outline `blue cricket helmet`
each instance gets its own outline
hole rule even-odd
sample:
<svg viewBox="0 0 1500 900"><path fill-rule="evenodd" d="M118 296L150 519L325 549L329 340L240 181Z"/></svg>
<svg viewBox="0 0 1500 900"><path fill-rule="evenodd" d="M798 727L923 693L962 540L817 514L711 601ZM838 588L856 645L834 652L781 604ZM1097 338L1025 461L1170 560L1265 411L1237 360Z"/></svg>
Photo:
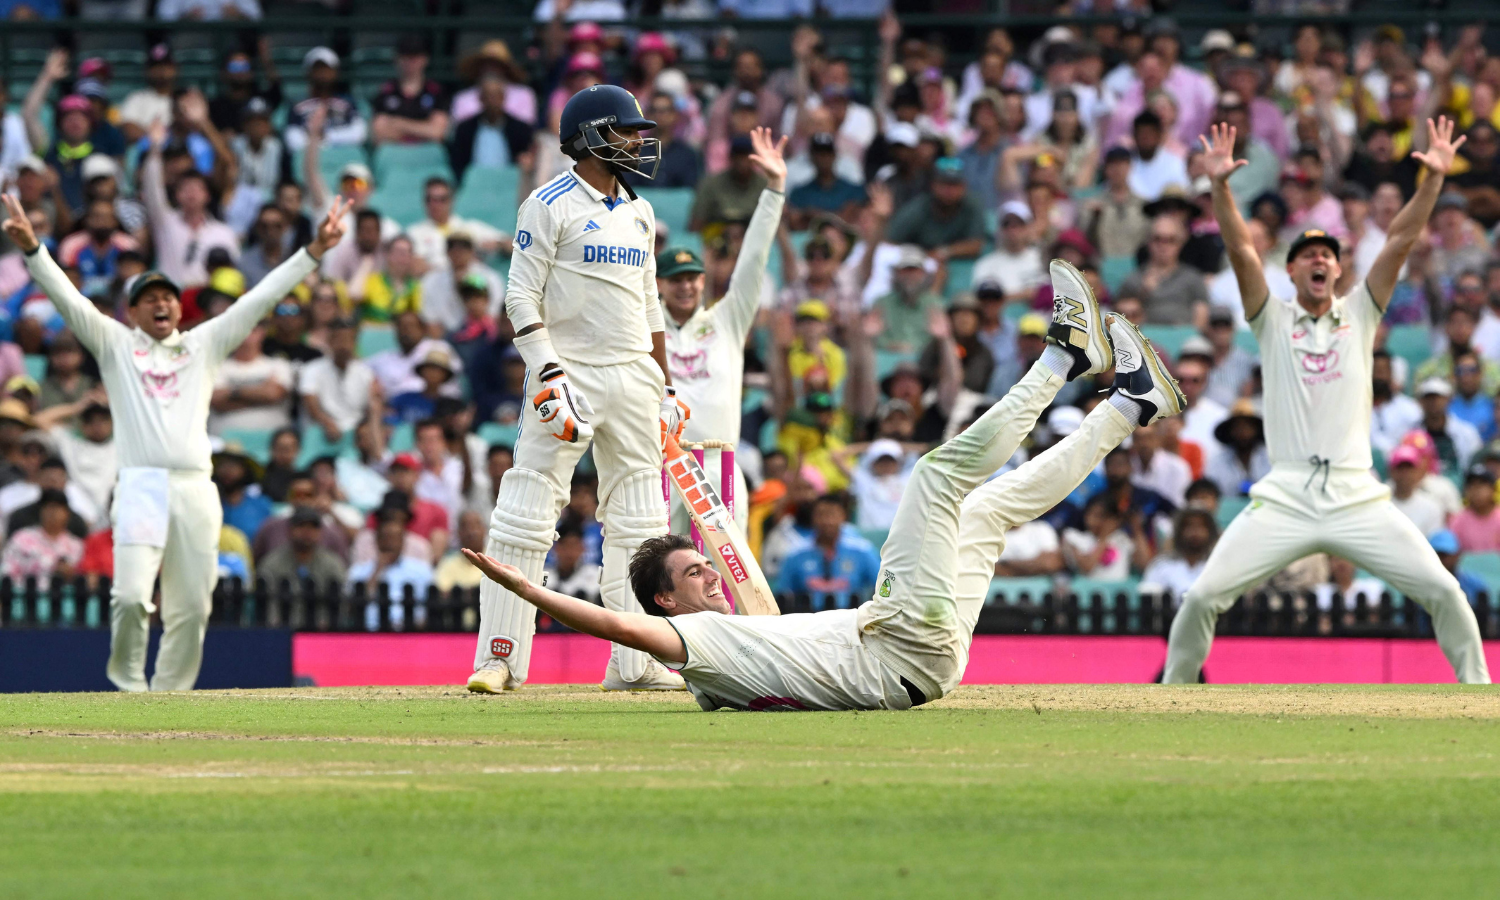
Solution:
<svg viewBox="0 0 1500 900"><path fill-rule="evenodd" d="M653 129L657 124L645 116L636 97L627 90L613 85L602 84L584 88L566 102L560 118L559 136L563 152L577 159L587 152L608 163L617 170L633 172L649 179L654 178L660 163L660 142L654 138L644 138L637 153L628 153L625 148L628 142L613 132L615 128Z"/></svg>

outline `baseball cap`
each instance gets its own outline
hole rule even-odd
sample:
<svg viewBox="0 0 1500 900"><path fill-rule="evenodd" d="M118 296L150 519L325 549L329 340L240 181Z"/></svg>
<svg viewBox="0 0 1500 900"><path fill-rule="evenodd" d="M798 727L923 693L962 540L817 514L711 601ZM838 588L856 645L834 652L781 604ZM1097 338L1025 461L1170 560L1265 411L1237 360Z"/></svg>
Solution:
<svg viewBox="0 0 1500 900"><path fill-rule="evenodd" d="M1417 393L1419 397L1431 395L1439 395L1445 397L1451 397L1453 392L1452 386L1441 377L1434 376L1426 379L1420 384Z"/></svg>
<svg viewBox="0 0 1500 900"><path fill-rule="evenodd" d="M914 244L904 244L899 247L899 255L894 267L898 269L907 268L921 268L925 269L927 257L920 247Z"/></svg>
<svg viewBox="0 0 1500 900"><path fill-rule="evenodd" d="M367 165L359 162L348 162L339 170L339 179L353 178L368 183L373 183L373 173Z"/></svg>
<svg viewBox="0 0 1500 900"><path fill-rule="evenodd" d="M1179 360L1194 357L1213 359L1213 346L1208 340L1200 335L1194 334L1182 342L1177 355Z"/></svg>
<svg viewBox="0 0 1500 900"><path fill-rule="evenodd" d="M91 115L93 110L92 102L85 96L74 93L63 97L58 104L57 111L60 115L75 112L79 112Z"/></svg>
<svg viewBox="0 0 1500 900"><path fill-rule="evenodd" d="M916 126L906 122L898 122L890 125L886 132L886 138L889 144L915 148L920 143L921 135Z"/></svg>
<svg viewBox="0 0 1500 900"><path fill-rule="evenodd" d="M1234 312L1226 307L1211 304L1208 319L1210 325L1234 325Z"/></svg>
<svg viewBox="0 0 1500 900"><path fill-rule="evenodd" d="M963 164L957 157L945 156L936 160L934 164L934 176L936 180L954 183L960 183L964 181Z"/></svg>
<svg viewBox="0 0 1500 900"><path fill-rule="evenodd" d="M835 139L832 134L825 132L820 132L813 135L810 140L810 149L817 151L825 151L832 152L835 148Z"/></svg>
<svg viewBox="0 0 1500 900"><path fill-rule="evenodd" d="M657 278L669 278L679 274L690 273L701 273L705 271L702 261L694 251L688 248L679 247L665 249L657 257Z"/></svg>
<svg viewBox="0 0 1500 900"><path fill-rule="evenodd" d="M905 454L899 442L889 438L881 438L872 442L865 452L864 461L868 464L883 458L893 458L899 460L904 459Z"/></svg>
<svg viewBox="0 0 1500 900"><path fill-rule="evenodd" d="M1116 145L1109 148L1104 155L1103 160L1106 164L1119 161L1124 161L1129 162L1131 159L1131 151L1123 146Z"/></svg>
<svg viewBox="0 0 1500 900"><path fill-rule="evenodd" d="M1399 465L1417 465L1425 463L1425 455L1415 447L1403 444L1396 447L1391 453L1387 460L1389 466L1393 468Z"/></svg>
<svg viewBox="0 0 1500 900"><path fill-rule="evenodd" d="M325 46L319 46L310 50L305 54L302 65L303 70L307 71L320 64L337 69L340 65L340 58L336 52Z"/></svg>
<svg viewBox="0 0 1500 900"><path fill-rule="evenodd" d="M101 177L118 177L119 173L117 165L110 156L100 153L93 153L83 161L81 169L82 177L85 183Z"/></svg>
<svg viewBox="0 0 1500 900"><path fill-rule="evenodd" d="M253 118L269 118L271 114L271 107L262 97L256 96L247 101L241 111L241 121Z"/></svg>
<svg viewBox="0 0 1500 900"><path fill-rule="evenodd" d="M112 76L112 65L101 57L90 57L83 60L79 65L78 74L81 79L94 79L109 80Z"/></svg>
<svg viewBox="0 0 1500 900"><path fill-rule="evenodd" d="M421 463L414 454L408 452L395 455L390 463L390 467L398 467L416 470L421 470Z"/></svg>
<svg viewBox="0 0 1500 900"><path fill-rule="evenodd" d="M322 515L314 508L303 506L297 506L290 518L290 525L294 527L308 525L322 526Z"/></svg>
<svg viewBox="0 0 1500 900"><path fill-rule="evenodd" d="M795 319L801 319L806 318L824 322L830 321L831 313L826 303L818 299L809 299L799 304L795 310Z"/></svg>
<svg viewBox="0 0 1500 900"><path fill-rule="evenodd" d="M599 55L591 52L581 52L574 54L570 57L566 67L566 73L571 74L587 71L602 74L604 70L603 60Z"/></svg>
<svg viewBox="0 0 1500 900"><path fill-rule="evenodd" d="M174 295L180 298L181 290L175 282L161 272L153 271L144 273L136 278L129 289L128 298L128 306L132 307L138 303L141 296L148 288L159 285L167 287Z"/></svg>
<svg viewBox="0 0 1500 900"><path fill-rule="evenodd" d="M1003 299L1005 295L1004 287L998 282L993 280L988 279L976 285L973 290L976 298L982 301L986 300Z"/></svg>
<svg viewBox="0 0 1500 900"><path fill-rule="evenodd" d="M1307 229L1300 233L1293 241L1288 251L1287 260L1294 260L1302 250L1311 245L1319 244L1329 248L1336 255L1341 251L1338 240L1321 229Z"/></svg>
<svg viewBox="0 0 1500 900"><path fill-rule="evenodd" d="M604 36L603 30L597 23L590 21L582 21L572 26L569 33L568 40L570 44L584 42L598 42L603 40Z"/></svg>
<svg viewBox="0 0 1500 900"><path fill-rule="evenodd" d="M1496 478L1494 474L1487 466L1482 463L1474 463L1468 467L1465 473L1465 483L1475 480L1479 480L1491 485L1496 484Z"/></svg>
<svg viewBox="0 0 1500 900"><path fill-rule="evenodd" d="M1461 194L1453 192L1448 192L1440 195L1435 204L1434 209L1434 213L1449 209L1455 209L1466 213L1468 209L1468 203L1466 198Z"/></svg>
<svg viewBox="0 0 1500 900"><path fill-rule="evenodd" d="M213 270L210 279L210 287L236 299L246 291L246 280L242 272L231 266L222 266Z"/></svg>
<svg viewBox="0 0 1500 900"><path fill-rule="evenodd" d="M38 156L33 154L25 157L15 164L17 173L24 171L31 171L35 173L45 175L48 170L47 164Z"/></svg>
<svg viewBox="0 0 1500 900"><path fill-rule="evenodd" d="M1443 554L1457 554L1461 550L1459 542L1453 531L1447 529L1443 529L1433 533L1428 537L1429 543L1435 552Z"/></svg>
<svg viewBox="0 0 1500 900"><path fill-rule="evenodd" d="M1013 200L1003 203L1000 209L1001 220L1008 216L1014 216L1021 219L1024 223L1030 223L1033 217L1030 207L1024 202L1017 200Z"/></svg>
<svg viewBox="0 0 1500 900"><path fill-rule="evenodd" d="M1048 329L1048 320L1039 314L1033 312L1022 315L1018 321L1018 329L1020 336L1045 337Z"/></svg>

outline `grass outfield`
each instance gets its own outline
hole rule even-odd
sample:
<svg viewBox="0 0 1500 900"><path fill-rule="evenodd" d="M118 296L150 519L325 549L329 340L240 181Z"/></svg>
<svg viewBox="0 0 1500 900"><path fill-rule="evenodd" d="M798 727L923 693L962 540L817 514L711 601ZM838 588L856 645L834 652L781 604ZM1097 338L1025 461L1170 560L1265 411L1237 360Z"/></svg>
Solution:
<svg viewBox="0 0 1500 900"><path fill-rule="evenodd" d="M499 698L440 688L308 689L175 695L0 695L0 897L443 897L1106 897L1492 897L1500 880L1500 694L1482 687L1287 687L1027 686L965 688L949 699L906 713L702 714L686 696L617 696L581 689L534 687Z"/></svg>

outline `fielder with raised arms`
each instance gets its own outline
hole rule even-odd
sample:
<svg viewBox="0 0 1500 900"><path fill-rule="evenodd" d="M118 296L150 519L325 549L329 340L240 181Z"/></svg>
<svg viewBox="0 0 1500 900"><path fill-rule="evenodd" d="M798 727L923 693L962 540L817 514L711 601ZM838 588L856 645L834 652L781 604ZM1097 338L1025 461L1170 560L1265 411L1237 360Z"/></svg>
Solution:
<svg viewBox="0 0 1500 900"><path fill-rule="evenodd" d="M1184 400L1145 339L1122 318L1112 317L1107 326L1082 275L1063 261L1052 262L1055 308L1051 345L1012 390L965 431L920 459L901 501L883 555L876 595L858 608L781 616L735 616L725 601L718 572L681 535L666 535L644 543L630 564L635 595L650 615L614 612L540 588L514 567L465 551L483 572L571 628L641 649L681 672L702 709L906 709L951 693L963 675L975 626L1009 528L1042 514L1068 495L1107 453L1138 425L1180 412ZM1022 466L986 484L986 480L1006 462L1066 381L1108 369L1112 356L1117 375L1114 395L1091 411L1078 430Z"/></svg>
<svg viewBox="0 0 1500 900"><path fill-rule="evenodd" d="M5 233L23 250L27 269L98 364L114 415L119 470L112 507L114 568L110 609L111 651L106 671L111 682L124 691L146 691L145 663L154 584L160 570L163 633L150 690L191 690L200 670L203 640L218 574L218 545L223 515L218 491L211 479L211 453L206 426L216 373L221 363L302 279L317 269L325 252L339 243L350 205L337 198L310 245L276 268L221 315L181 334L177 329L182 313L179 287L161 273L149 272L137 277L129 292L129 326L101 313L75 287L37 239L18 201L6 194Z"/></svg>
<svg viewBox="0 0 1500 900"><path fill-rule="evenodd" d="M578 92L565 104L560 121L561 149L576 161L570 170L536 189L520 207L506 299L507 312L518 333L514 344L527 364L528 384L537 391L523 416L512 467L501 480L485 551L539 581L576 464L592 440L604 530L601 595L610 610L638 610L628 584L628 560L640 543L667 531L661 483L664 435L678 432L686 415L667 376L662 313L655 280L654 211L620 177L625 171L653 177L659 164L659 142L639 135L654 127L628 90L601 84ZM493 694L525 682L536 621L532 607L495 583L481 585L481 625L469 690ZM608 690L681 690L683 681L636 650L615 646L602 686Z"/></svg>
<svg viewBox="0 0 1500 900"><path fill-rule="evenodd" d="M1411 154L1425 165L1425 180L1390 225L1387 240L1363 282L1342 298L1332 294L1341 273L1338 241L1320 230L1304 231L1290 246L1286 268L1296 289L1296 298L1270 297L1263 268L1226 180L1246 160L1234 158L1235 128L1216 125L1204 142L1215 214L1262 357L1266 431L1272 470L1249 491L1253 502L1227 527L1195 584L1188 590L1171 629L1163 680L1170 683L1196 682L1211 645L1216 619L1242 591L1303 556L1324 551L1351 560L1426 608L1432 617L1436 638L1461 683L1490 683L1477 621L1459 585L1413 523L1390 502L1390 490L1370 474L1371 364L1377 328L1407 256L1429 219L1462 138L1454 142L1452 121L1428 121L1429 148Z"/></svg>
<svg viewBox="0 0 1500 900"><path fill-rule="evenodd" d="M685 440L721 440L739 444L745 343L758 311L769 252L779 224L785 199L786 165L782 156L788 138L774 141L768 128L755 128L750 135L753 151L749 160L768 180L748 225L725 296L708 309L701 308L705 284L704 266L696 254L686 248L668 248L657 259L657 281L665 316L667 358L672 381L692 415L683 428ZM743 532L747 528L749 503L744 476L736 464L733 490L735 519ZM690 519L679 494L672 492L671 529L678 534L688 534ZM705 472L721 496L725 496L720 467L708 466Z"/></svg>

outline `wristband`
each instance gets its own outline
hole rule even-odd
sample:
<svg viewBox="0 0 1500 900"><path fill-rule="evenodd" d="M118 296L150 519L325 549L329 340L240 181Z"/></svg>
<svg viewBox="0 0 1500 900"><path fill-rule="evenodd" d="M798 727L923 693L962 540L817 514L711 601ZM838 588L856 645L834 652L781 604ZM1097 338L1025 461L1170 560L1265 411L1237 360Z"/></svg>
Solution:
<svg viewBox="0 0 1500 900"><path fill-rule="evenodd" d="M538 374L549 364L559 364L559 359L552 345L547 329L543 326L531 332L514 338L513 344L526 363L529 371Z"/></svg>

